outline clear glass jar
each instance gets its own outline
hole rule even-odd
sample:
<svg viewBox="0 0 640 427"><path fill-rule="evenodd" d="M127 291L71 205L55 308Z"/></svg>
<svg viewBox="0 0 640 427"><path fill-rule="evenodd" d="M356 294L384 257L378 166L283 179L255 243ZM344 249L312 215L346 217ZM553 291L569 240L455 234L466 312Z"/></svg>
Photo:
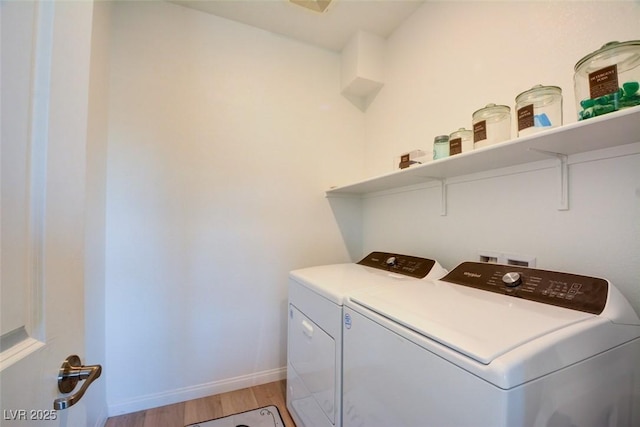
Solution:
<svg viewBox="0 0 640 427"><path fill-rule="evenodd" d="M473 113L472 117L474 141L474 148L479 148L511 139L511 122L510 107L503 105L498 105L491 103L484 108L480 109Z"/></svg>
<svg viewBox="0 0 640 427"><path fill-rule="evenodd" d="M523 136L562 125L562 92L561 87L536 85L531 89L520 94L516 98L516 113L518 136Z"/></svg>
<svg viewBox="0 0 640 427"><path fill-rule="evenodd" d="M435 137L433 147L433 159L435 160L448 157L449 155L449 135L441 135Z"/></svg>
<svg viewBox="0 0 640 427"><path fill-rule="evenodd" d="M461 153L467 152L473 150L474 147L473 142L473 132L464 128L460 128L459 130L454 132L449 135L449 154L450 156Z"/></svg>
<svg viewBox="0 0 640 427"><path fill-rule="evenodd" d="M640 105L640 39L624 42L611 42L606 44L600 49L582 58L575 66L574 82L578 120L582 120L630 107Z"/></svg>

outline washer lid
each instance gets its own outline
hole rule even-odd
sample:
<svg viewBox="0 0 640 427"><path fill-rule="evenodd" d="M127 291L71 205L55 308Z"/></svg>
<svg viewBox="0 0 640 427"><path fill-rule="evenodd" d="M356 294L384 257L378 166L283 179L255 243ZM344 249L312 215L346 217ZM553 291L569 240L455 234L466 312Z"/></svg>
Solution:
<svg viewBox="0 0 640 427"><path fill-rule="evenodd" d="M333 264L306 268L290 271L290 278L335 303L342 306L344 301L353 292L361 289L380 286L392 286L397 283L416 281L422 283L430 279L438 279L444 276L447 272L437 261L401 255L378 252L373 252L358 263ZM409 273L417 271L426 274L423 279L417 279L406 274L405 269L413 270ZM390 265L386 263L389 258L394 258L394 262ZM383 265L388 265L388 270L383 269Z"/></svg>
<svg viewBox="0 0 640 427"><path fill-rule="evenodd" d="M423 281L418 284L414 282L404 282L392 287L380 287L352 293L351 301L459 352L483 364L488 364L498 357L524 344L544 335L596 316L592 314L529 301L440 281L430 282Z"/></svg>
<svg viewBox="0 0 640 427"><path fill-rule="evenodd" d="M357 264L350 263L346 264L336 264L312 267L290 271L290 278L296 282L308 288L340 306L352 292L367 288L381 286L389 287L397 283L408 281L419 281L423 284L425 281Z"/></svg>

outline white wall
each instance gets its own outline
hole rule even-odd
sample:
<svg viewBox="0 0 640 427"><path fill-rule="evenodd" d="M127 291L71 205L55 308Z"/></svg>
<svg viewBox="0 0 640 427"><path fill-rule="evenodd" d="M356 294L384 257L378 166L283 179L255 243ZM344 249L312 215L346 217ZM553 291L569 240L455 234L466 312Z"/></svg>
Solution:
<svg viewBox="0 0 640 427"><path fill-rule="evenodd" d="M472 112L490 102L514 106L515 95L539 83L563 88L565 123L576 122L572 69L579 59L610 41L640 39L640 3L634 2L428 2L406 21L387 41L386 84L366 113L366 174L371 176L391 171L393 157L416 148L430 149L434 136L449 133L463 126L470 128ZM570 168L570 211L558 211L557 170L548 161L535 168L518 168L451 180L448 186L448 216L440 216L440 188L427 185L410 191L367 198L363 203L363 252L377 249L434 257L450 268L465 260L475 260L479 248L535 256L540 268L559 269L607 277L619 286L640 313L640 153L638 144L623 150L609 150L597 156L577 156ZM629 135L629 143L640 142L640 135Z"/></svg>
<svg viewBox="0 0 640 427"><path fill-rule="evenodd" d="M363 176L364 115L340 94L340 54L311 47L270 33L171 4L156 2L119 2L114 5L112 21L107 198L107 293L107 392L111 415L163 404L283 377L286 358L287 271L314 264L345 262L361 254L360 226L349 221L338 226L332 209L353 216L348 201L330 206L324 197L325 189Z"/></svg>

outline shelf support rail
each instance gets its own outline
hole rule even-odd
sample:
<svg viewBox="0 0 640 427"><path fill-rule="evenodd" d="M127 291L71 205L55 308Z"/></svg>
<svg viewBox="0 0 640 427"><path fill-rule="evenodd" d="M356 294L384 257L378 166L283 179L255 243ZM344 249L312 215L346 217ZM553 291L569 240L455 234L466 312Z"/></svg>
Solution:
<svg viewBox="0 0 640 427"><path fill-rule="evenodd" d="M559 161L559 181L560 189L559 193L560 197L558 209L562 211L569 210L569 196L568 173L568 155L560 153L532 148L528 148L529 151L533 151L550 157L556 157Z"/></svg>
<svg viewBox="0 0 640 427"><path fill-rule="evenodd" d="M440 215L442 216L446 216L447 214L447 191L446 178L443 178L427 176L426 178L430 180L437 181L440 183L441 193L441 210Z"/></svg>

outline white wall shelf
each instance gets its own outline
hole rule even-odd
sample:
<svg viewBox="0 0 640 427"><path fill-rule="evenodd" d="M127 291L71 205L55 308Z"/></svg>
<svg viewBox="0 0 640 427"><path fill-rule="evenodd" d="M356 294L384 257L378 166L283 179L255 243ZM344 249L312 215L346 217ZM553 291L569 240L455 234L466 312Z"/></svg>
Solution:
<svg viewBox="0 0 640 427"><path fill-rule="evenodd" d="M640 142L640 106L627 109L523 137L442 159L342 186L333 187L326 192L327 197L346 196L361 196L372 193L433 181L440 181L443 193L442 202L442 214L446 215L446 180L454 177L534 162L555 157L559 160L560 200L558 209L563 210L568 209L567 162L568 157L575 154Z"/></svg>

